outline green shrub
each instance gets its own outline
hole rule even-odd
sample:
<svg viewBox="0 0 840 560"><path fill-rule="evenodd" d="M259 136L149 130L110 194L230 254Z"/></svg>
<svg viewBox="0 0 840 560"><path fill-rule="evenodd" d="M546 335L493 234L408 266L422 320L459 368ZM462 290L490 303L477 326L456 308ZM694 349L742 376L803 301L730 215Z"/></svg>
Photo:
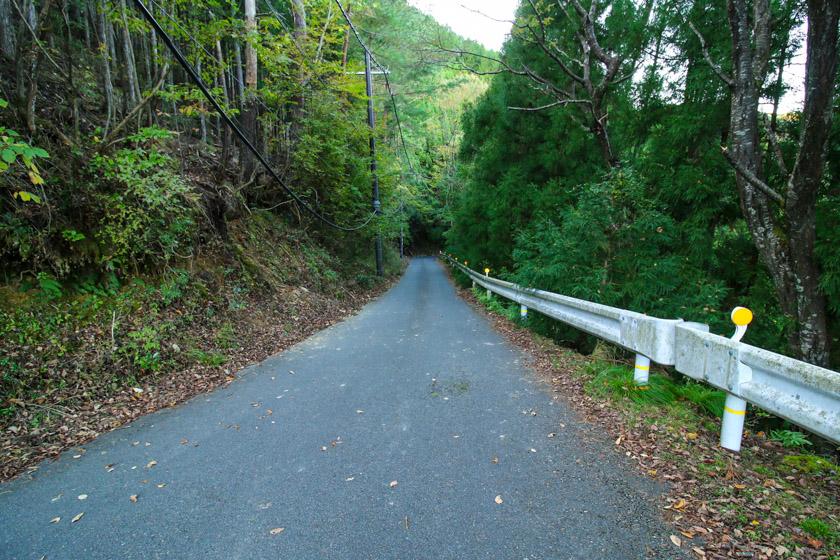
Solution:
<svg viewBox="0 0 840 560"><path fill-rule="evenodd" d="M812 445L811 441L807 439L806 435L802 432L784 429L770 431L770 438L780 443L785 447L789 448L809 446Z"/></svg>
<svg viewBox="0 0 840 560"><path fill-rule="evenodd" d="M133 147L123 148L112 155L99 155L91 162L91 172L101 177L104 184L95 194L102 212L95 235L102 247L101 262L108 270L121 270L131 266L136 267L142 264L168 261L181 251L189 254L194 227L194 195L178 173L173 160L159 150L159 141L172 134L158 129L144 129L139 133L128 138Z"/></svg>

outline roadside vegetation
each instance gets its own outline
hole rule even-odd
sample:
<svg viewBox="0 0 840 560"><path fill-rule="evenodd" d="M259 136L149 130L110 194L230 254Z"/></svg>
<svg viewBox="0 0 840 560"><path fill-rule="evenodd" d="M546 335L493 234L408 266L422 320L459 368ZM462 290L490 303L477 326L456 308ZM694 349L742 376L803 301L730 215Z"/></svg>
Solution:
<svg viewBox="0 0 840 560"><path fill-rule="evenodd" d="M739 305L751 308L757 316L744 341L825 367L840 367L840 267L837 218L840 213L840 123L837 118L837 6L827 2L743 0L629 2L521 1L511 36L494 63L496 73L486 93L466 111L459 173L463 186L453 204L446 252L470 262L475 269L491 268L494 276L530 286L657 316L704 322L719 334L728 330L726 312ZM541 332L591 352L591 341L559 326L544 324ZM808 104L802 105L805 72L810 76ZM808 48L808 66L794 56Z"/></svg>

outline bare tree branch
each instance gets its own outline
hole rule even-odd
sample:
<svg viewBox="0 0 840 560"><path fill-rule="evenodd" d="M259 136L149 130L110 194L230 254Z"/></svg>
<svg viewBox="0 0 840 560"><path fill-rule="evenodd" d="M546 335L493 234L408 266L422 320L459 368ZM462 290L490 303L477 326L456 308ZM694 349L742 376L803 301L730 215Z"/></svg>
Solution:
<svg viewBox="0 0 840 560"><path fill-rule="evenodd" d="M558 106L564 106L570 104L584 104L591 105L591 101L584 99L566 99L564 100L559 100L555 102L533 108L525 107L508 106L508 109L513 110L531 112L541 111Z"/></svg>
<svg viewBox="0 0 840 560"><path fill-rule="evenodd" d="M732 78L723 72L723 70L712 61L705 39L703 37L691 21L687 21L688 25L697 37L700 42L703 55L705 60L719 78L731 88L735 85Z"/></svg>
<svg viewBox="0 0 840 560"><path fill-rule="evenodd" d="M722 147L722 153L738 174L742 176L746 181L761 191L770 198L779 204L783 206L784 200L782 196L763 181L734 158L731 155L726 147Z"/></svg>

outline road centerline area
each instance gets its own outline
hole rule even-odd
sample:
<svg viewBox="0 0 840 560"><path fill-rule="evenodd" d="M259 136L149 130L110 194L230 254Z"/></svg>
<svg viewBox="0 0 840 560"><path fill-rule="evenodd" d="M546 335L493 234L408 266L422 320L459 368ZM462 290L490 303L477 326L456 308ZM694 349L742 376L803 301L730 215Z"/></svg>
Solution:
<svg viewBox="0 0 840 560"><path fill-rule="evenodd" d="M271 558L568 559L670 557L667 529L656 508L661 487L643 478L547 390L525 363L525 357L505 342L484 319L460 299L435 258L415 258L394 289L353 317L243 372L235 383L171 409L148 415L85 446L84 453L71 450L56 461L0 487L0 557L12 559Z"/></svg>

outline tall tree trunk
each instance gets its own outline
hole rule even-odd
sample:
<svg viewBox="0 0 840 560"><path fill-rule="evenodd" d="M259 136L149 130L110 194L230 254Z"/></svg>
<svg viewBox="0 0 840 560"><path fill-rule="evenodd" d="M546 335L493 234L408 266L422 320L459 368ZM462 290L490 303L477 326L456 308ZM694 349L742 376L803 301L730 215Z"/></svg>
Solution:
<svg viewBox="0 0 840 560"><path fill-rule="evenodd" d="M74 141L78 143L80 138L79 105L80 101L78 93L75 86L73 72L72 32L70 22L70 18L68 0L64 0L62 6L62 13L65 24L65 56L67 72L67 80L70 100L70 104L73 126L73 135Z"/></svg>
<svg viewBox="0 0 840 560"><path fill-rule="evenodd" d="M221 40L217 39L215 44L217 61L219 66L219 79L225 105L228 108L231 104L231 100L229 96L229 92L226 73L226 67ZM227 166L229 155L229 150L231 141L229 128L225 124L220 124L222 140L222 146L221 169L224 170Z"/></svg>
<svg viewBox="0 0 840 560"><path fill-rule="evenodd" d="M292 98L290 132L291 149L294 150L300 135L303 122L305 107L305 97L304 93L307 80L305 68L306 60L301 60L298 66L298 93ZM308 32L305 8L303 0L291 0L291 5L294 23L293 39L301 49L305 48Z"/></svg>
<svg viewBox="0 0 840 560"><path fill-rule="evenodd" d="M827 366L829 362L829 338L826 322L826 304L819 287L819 271L813 252L815 239L816 203L824 172L828 139L832 126L834 92L838 65L838 22L840 18L840 0L819 1L809 0L805 89L805 99L802 117L803 121L798 152L789 183L785 210L789 227L789 240L791 265L796 281L796 316L799 326L796 338L799 353L814 363Z"/></svg>
<svg viewBox="0 0 840 560"><path fill-rule="evenodd" d="M245 96L243 63L240 42L234 39L234 57L236 80L236 90L240 109L245 107Z"/></svg>
<svg viewBox="0 0 840 560"><path fill-rule="evenodd" d="M816 201L824 170L827 140L831 128L832 106L838 59L837 44L840 0L808 0L808 26L805 88L806 92L797 157L783 194L779 194L764 181L759 133L758 105L761 87L765 81L770 47L770 0L755 0L751 14L746 0L729 0L729 15L733 49L733 75L730 82L732 93L730 120L731 124L730 147L726 155L736 170L736 178L743 212L760 257L770 273L783 312L794 320L796 325L790 339L791 348L802 360L827 367L829 360L829 337L827 329L825 300L819 289L819 270L813 255L815 228Z"/></svg>
<svg viewBox="0 0 840 560"><path fill-rule="evenodd" d="M112 51L110 46L109 33L106 17L106 0L100 0L98 11L91 2L89 5L89 11L98 15L98 24L99 44L98 51L101 55L102 59L102 76L103 88L106 105L106 121L104 127L103 136L107 136L111 122L114 116L114 95L110 60Z"/></svg>
<svg viewBox="0 0 840 560"><path fill-rule="evenodd" d="M350 33L351 31L348 25L345 33L344 42L342 52L342 69L346 71L347 66L349 46L350 38ZM350 3L348 1L347 9L348 17L352 17L352 8Z"/></svg>
<svg viewBox="0 0 840 560"><path fill-rule="evenodd" d="M16 27L13 23L12 16L12 9L11 4L12 0L0 0L0 53L10 60L14 60L16 49L16 40L15 31Z"/></svg>
<svg viewBox="0 0 840 560"><path fill-rule="evenodd" d="M126 8L125 0L120 0L120 13L123 25L121 29L125 62L125 73L127 82L128 96L132 106L136 105L142 96L140 90L135 58L132 41L129 29Z"/></svg>
<svg viewBox="0 0 840 560"><path fill-rule="evenodd" d="M256 0L245 0L245 15L246 19L245 26L247 37L245 48L245 97L242 115L243 119L243 127L246 133L256 146L259 137L256 100L257 76L257 54L252 42L256 40ZM256 169L256 159L249 149L242 147L242 157L243 179L249 182Z"/></svg>
<svg viewBox="0 0 840 560"><path fill-rule="evenodd" d="M199 102L199 113L200 135L201 140L203 144L206 144L208 139L207 136L206 109L203 98ZM201 77L202 67L202 63L200 57L195 65L197 73Z"/></svg>

